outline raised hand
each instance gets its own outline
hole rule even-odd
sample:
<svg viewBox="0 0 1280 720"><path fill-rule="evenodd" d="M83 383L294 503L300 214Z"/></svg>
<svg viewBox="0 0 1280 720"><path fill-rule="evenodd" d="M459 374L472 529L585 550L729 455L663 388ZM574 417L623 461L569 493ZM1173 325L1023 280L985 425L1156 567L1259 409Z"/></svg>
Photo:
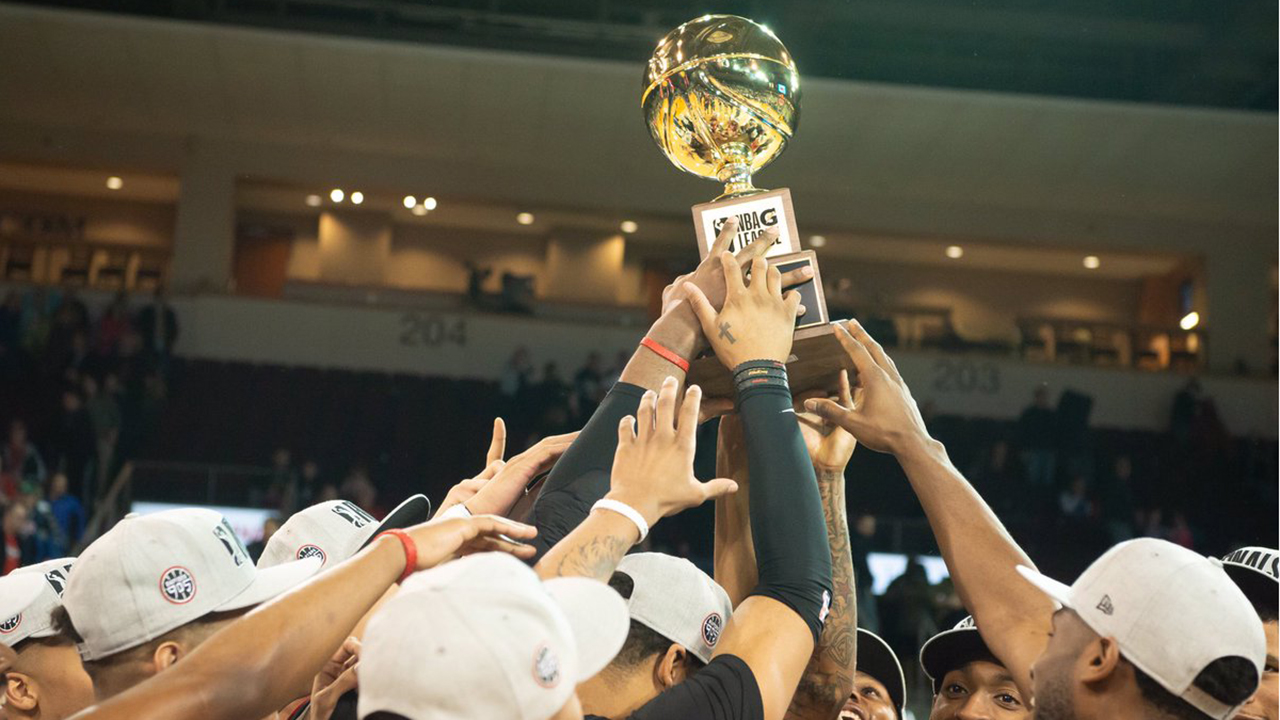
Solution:
<svg viewBox="0 0 1280 720"><path fill-rule="evenodd" d="M417 553L416 570L425 570L452 559L477 552L506 552L526 560L534 556L535 548L520 541L532 539L538 533L535 527L492 515L479 515L474 517L439 520L415 526L406 530L416 545Z"/></svg>
<svg viewBox="0 0 1280 720"><path fill-rule="evenodd" d="M484 470L477 476L463 480L451 488L435 512L437 518L450 508L464 503L478 493L505 465L504 457L506 437L505 421L499 417L494 420L493 432Z"/></svg>
<svg viewBox="0 0 1280 720"><path fill-rule="evenodd" d="M792 291L783 296L781 273L762 258L753 259L750 286L746 284L733 257L726 252L719 255L727 292L723 308L718 312L706 295L694 284L686 283L685 287L694 311L710 344L723 364L731 370L747 360L772 360L785 363L790 353L800 295Z"/></svg>
<svg viewBox="0 0 1280 720"><path fill-rule="evenodd" d="M638 511L651 526L661 519L714 498L736 491L737 485L732 480L721 478L702 483L692 474L702 390L696 386L688 388L678 412L676 406L678 382L668 377L659 393L648 392L642 399L636 415L624 417L619 427L619 441L611 476L611 490L605 497L625 503Z"/></svg>
<svg viewBox="0 0 1280 720"><path fill-rule="evenodd" d="M471 495L461 498L467 509L473 515L486 514L505 515L523 495L527 486L536 476L549 469L569 447L576 438L578 432L546 437L529 449L505 462L499 459L493 460L478 477L464 481L450 490L449 496L460 497L469 491L475 490ZM447 495L446 504L451 501Z"/></svg>
<svg viewBox="0 0 1280 720"><path fill-rule="evenodd" d="M879 344L856 321L850 320L846 325L836 325L836 336L853 362L857 370L861 401L854 407L844 407L830 400L809 400L804 404L807 410L846 429L861 443L874 450L898 455L919 448L931 440L917 404L895 365Z"/></svg>
<svg viewBox="0 0 1280 720"><path fill-rule="evenodd" d="M310 704L307 716L308 720L329 720L333 713L339 698L347 692L358 687L357 671L361 648L361 641L355 637L348 637L336 653L329 659L313 681Z"/></svg>
<svg viewBox="0 0 1280 720"><path fill-rule="evenodd" d="M820 481L831 471L842 474L849 461L858 441L847 430L815 413L806 410L805 402L810 399L817 399L822 396L810 393L796 398L795 409L802 436ZM847 371L842 370L839 376L838 405L846 410L853 410L855 403Z"/></svg>

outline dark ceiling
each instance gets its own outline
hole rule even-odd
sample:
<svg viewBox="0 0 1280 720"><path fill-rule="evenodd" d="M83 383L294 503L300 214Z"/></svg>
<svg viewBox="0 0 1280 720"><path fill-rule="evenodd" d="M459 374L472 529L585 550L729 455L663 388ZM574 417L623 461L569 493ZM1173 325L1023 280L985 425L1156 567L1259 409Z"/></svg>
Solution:
<svg viewBox="0 0 1280 720"><path fill-rule="evenodd" d="M706 12L738 13L769 25L792 51L804 76L1108 100L1269 111L1277 110L1277 3L1273 0L759 0L728 0L716 4L671 0L54 0L34 4L292 30L629 61L636 63L638 84L642 65L659 37L679 23Z"/></svg>

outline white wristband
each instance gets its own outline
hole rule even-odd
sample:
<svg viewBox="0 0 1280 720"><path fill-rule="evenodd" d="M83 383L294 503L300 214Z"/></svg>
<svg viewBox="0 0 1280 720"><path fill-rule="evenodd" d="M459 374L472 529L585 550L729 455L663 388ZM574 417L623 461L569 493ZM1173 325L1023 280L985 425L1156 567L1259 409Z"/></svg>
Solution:
<svg viewBox="0 0 1280 720"><path fill-rule="evenodd" d="M619 501L605 498L599 500L592 506L592 510L599 509L604 509L612 511L622 515L634 523L639 531L639 539L636 544L643 542L647 536L649 529L648 524L640 513L632 507Z"/></svg>
<svg viewBox="0 0 1280 720"><path fill-rule="evenodd" d="M441 520L460 518L469 518L473 516L463 503L459 503L446 509L438 515L436 519Z"/></svg>

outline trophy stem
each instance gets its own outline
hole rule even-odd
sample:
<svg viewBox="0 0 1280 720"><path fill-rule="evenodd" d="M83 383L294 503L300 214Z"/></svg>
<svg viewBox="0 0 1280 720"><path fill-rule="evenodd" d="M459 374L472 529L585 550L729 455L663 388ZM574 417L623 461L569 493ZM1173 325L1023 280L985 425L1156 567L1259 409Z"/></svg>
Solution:
<svg viewBox="0 0 1280 720"><path fill-rule="evenodd" d="M721 148L724 158L724 162L716 177L725 184L725 192L715 199L721 200L757 194L764 191L753 185L752 180L751 151L745 143L729 143Z"/></svg>

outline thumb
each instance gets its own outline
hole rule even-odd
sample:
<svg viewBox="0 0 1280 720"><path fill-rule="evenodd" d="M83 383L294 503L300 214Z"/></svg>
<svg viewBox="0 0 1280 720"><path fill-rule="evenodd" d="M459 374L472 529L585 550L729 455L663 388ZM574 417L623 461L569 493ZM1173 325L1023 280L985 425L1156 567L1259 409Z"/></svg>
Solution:
<svg viewBox="0 0 1280 720"><path fill-rule="evenodd" d="M687 281L684 286L687 298L705 333L711 336L715 323L716 311L699 287Z"/></svg>
<svg viewBox="0 0 1280 720"><path fill-rule="evenodd" d="M701 484L703 492L703 501L715 499L723 497L738 491L738 485L734 480L726 478L715 478Z"/></svg>
<svg viewBox="0 0 1280 720"><path fill-rule="evenodd" d="M806 411L811 412L828 421L844 426L847 422L852 413L833 400L825 398L806 400L804 406Z"/></svg>

